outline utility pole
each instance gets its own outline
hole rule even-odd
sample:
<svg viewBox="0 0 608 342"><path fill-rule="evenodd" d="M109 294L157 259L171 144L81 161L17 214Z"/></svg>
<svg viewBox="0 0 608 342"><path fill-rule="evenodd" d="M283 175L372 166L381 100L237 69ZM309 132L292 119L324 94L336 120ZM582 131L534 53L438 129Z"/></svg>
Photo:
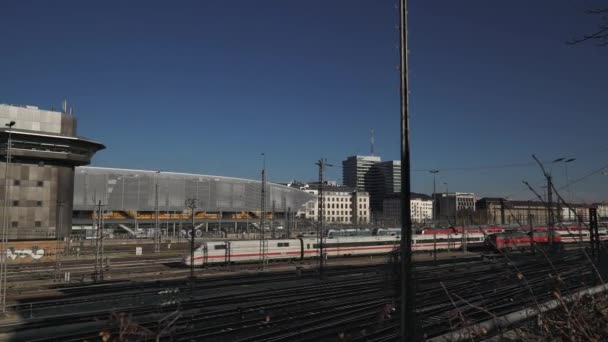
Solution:
<svg viewBox="0 0 608 342"><path fill-rule="evenodd" d="M402 194L401 213L402 218L401 223L401 289L400 340L404 341L408 340L415 341L417 336L416 331L415 305L414 300L415 296L413 280L412 253L412 236L410 192L410 157L409 134L409 120L408 99L409 95L408 72L407 15L407 0L400 0L400 76L401 92L400 90L401 107L400 120L401 132L400 136L401 144L401 190Z"/></svg>
<svg viewBox="0 0 608 342"><path fill-rule="evenodd" d="M259 252L260 256L260 267L263 271L265 269L267 261L266 259L267 243L265 240L265 229L266 207L266 195L265 191L266 185L266 172L265 153L260 154L263 158L263 165L261 175L261 200L260 223L260 248Z"/></svg>
<svg viewBox="0 0 608 342"><path fill-rule="evenodd" d="M530 229L530 239L531 237L530 243L530 247L533 254L534 252L534 230L532 216L530 210L530 205L528 205L528 218Z"/></svg>
<svg viewBox="0 0 608 342"><path fill-rule="evenodd" d="M6 251L8 239L9 221L10 223L9 216L10 212L8 208L10 199L9 182L10 167L12 156L11 157L12 143L12 128L15 124L15 121L11 121L4 126L8 127L8 135L6 147L5 174L4 185L5 185L4 194L3 217L2 230L0 238L0 303L2 314L6 314L6 304L7 282L7 251Z"/></svg>
<svg viewBox="0 0 608 342"><path fill-rule="evenodd" d="M292 227L291 226L292 222L291 217L291 207L288 207L287 210L287 218L286 222L287 238L290 239L291 237L291 231Z"/></svg>
<svg viewBox="0 0 608 342"><path fill-rule="evenodd" d="M192 295L195 280L194 271L194 266L195 258L194 260L195 240L195 211L197 204L196 199L188 198L185 202L185 206L191 210L192 219L192 224L190 238L190 280L189 278L190 284L190 290ZM203 261L204 263L204 258Z"/></svg>
<svg viewBox="0 0 608 342"><path fill-rule="evenodd" d="M271 234L272 239L275 239L276 237L275 227L274 223L275 213L275 200L272 200L272 207L271 228Z"/></svg>
<svg viewBox="0 0 608 342"><path fill-rule="evenodd" d="M64 203L61 199L57 201L58 223L55 230L56 238L55 261L55 265L54 280L58 282L60 278L61 266L61 256L60 252L61 240L60 233L63 229L62 218L63 210L62 210Z"/></svg>
<svg viewBox="0 0 608 342"><path fill-rule="evenodd" d="M101 200L99 200L97 206L97 222L96 239L95 262L95 266L94 277L95 281L103 280L104 277L103 262L103 205Z"/></svg>
<svg viewBox="0 0 608 342"><path fill-rule="evenodd" d="M325 207L323 189L324 175L324 171L325 167L334 165L328 164L327 165L327 161L322 158L315 163L319 168L319 179L318 202L318 232L317 232L319 244L319 274L321 278L323 277L325 260L324 241L325 236L324 231L324 213Z"/></svg>
<svg viewBox="0 0 608 342"><path fill-rule="evenodd" d="M155 235L154 249L155 253L160 253L160 240L161 238L159 222L159 214L158 191L159 187L158 180L158 175L161 171L156 171L155 180L155 232L154 237Z"/></svg>
<svg viewBox="0 0 608 342"><path fill-rule="evenodd" d="M599 262L601 259L600 240L599 236L598 227L597 208L591 207L589 210L589 223L590 239L592 251L592 255L596 258L596 262L600 263Z"/></svg>
<svg viewBox="0 0 608 342"><path fill-rule="evenodd" d="M538 163L547 181L547 204L548 224L549 228L550 236L549 242L551 247L553 247L554 241L554 218L552 204L552 178L550 174L546 171L543 165L537 158L535 155L532 155L533 159Z"/></svg>

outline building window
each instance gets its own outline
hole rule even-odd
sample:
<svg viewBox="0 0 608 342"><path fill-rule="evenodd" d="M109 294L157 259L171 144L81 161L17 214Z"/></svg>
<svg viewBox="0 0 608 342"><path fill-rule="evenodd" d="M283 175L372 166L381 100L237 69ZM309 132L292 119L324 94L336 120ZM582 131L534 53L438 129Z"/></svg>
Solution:
<svg viewBox="0 0 608 342"><path fill-rule="evenodd" d="M44 184L44 182L42 181L37 181L37 185L38 187L42 187Z"/></svg>
<svg viewBox="0 0 608 342"><path fill-rule="evenodd" d="M17 228L18 226L18 221L12 221L11 223L11 227L13 228Z"/></svg>
<svg viewBox="0 0 608 342"><path fill-rule="evenodd" d="M19 206L19 201L16 200L12 202L12 206Z"/></svg>
<svg viewBox="0 0 608 342"><path fill-rule="evenodd" d="M13 185L18 186L20 185L20 180L14 180L13 183Z"/></svg>
<svg viewBox="0 0 608 342"><path fill-rule="evenodd" d="M35 227L39 228L40 226L41 228L41 221L35 221Z"/></svg>
<svg viewBox="0 0 608 342"><path fill-rule="evenodd" d="M42 201L37 201L36 204L37 207L42 207Z"/></svg>

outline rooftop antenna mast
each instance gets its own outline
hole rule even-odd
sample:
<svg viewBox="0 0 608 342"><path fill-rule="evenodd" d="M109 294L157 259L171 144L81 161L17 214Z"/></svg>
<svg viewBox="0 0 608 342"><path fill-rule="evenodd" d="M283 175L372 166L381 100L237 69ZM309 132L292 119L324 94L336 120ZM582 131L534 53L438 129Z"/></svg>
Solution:
<svg viewBox="0 0 608 342"><path fill-rule="evenodd" d="M374 156L375 152L375 145L374 134L374 130L373 128L371 129L370 144L371 156Z"/></svg>

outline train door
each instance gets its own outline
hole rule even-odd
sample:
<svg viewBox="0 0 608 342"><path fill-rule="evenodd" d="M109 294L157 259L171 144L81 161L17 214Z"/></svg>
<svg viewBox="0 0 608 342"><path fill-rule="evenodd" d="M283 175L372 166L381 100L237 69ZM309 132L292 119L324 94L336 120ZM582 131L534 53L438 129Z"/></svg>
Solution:
<svg viewBox="0 0 608 342"><path fill-rule="evenodd" d="M203 255L202 265L204 266L208 264L208 248L207 243L203 243L201 247Z"/></svg>
<svg viewBox="0 0 608 342"><path fill-rule="evenodd" d="M225 244L225 261L227 264L231 262L231 245L230 241L226 241Z"/></svg>

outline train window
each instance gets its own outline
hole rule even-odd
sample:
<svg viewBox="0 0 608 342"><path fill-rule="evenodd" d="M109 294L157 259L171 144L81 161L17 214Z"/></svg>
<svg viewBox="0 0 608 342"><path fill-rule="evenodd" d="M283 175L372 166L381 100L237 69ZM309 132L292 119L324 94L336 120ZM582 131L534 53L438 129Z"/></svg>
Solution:
<svg viewBox="0 0 608 342"><path fill-rule="evenodd" d="M215 250L219 250L226 249L226 246L224 245L215 245L214 248Z"/></svg>
<svg viewBox="0 0 608 342"><path fill-rule="evenodd" d="M310 244L307 244L307 249L310 249Z"/></svg>
<svg viewBox="0 0 608 342"><path fill-rule="evenodd" d="M277 247L289 247L289 243L277 243Z"/></svg>

